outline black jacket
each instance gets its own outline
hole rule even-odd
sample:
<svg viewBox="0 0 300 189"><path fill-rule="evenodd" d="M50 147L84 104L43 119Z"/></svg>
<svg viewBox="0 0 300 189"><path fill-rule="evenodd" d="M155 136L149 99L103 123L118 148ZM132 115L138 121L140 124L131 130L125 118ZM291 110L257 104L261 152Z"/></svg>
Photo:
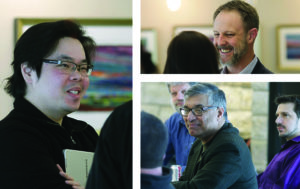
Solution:
<svg viewBox="0 0 300 189"><path fill-rule="evenodd" d="M253 70L251 74L273 74L273 72L272 72L265 67L260 61L259 58L257 62L257 63Z"/></svg>
<svg viewBox="0 0 300 189"><path fill-rule="evenodd" d="M132 121L132 100L118 107L112 112L105 122L101 130L97 145L96 151L94 157L93 163L91 168L86 186L86 189L132 189Z"/></svg>
<svg viewBox="0 0 300 189"><path fill-rule="evenodd" d="M93 152L96 146L97 134L93 128L84 122L73 119L66 116L63 120L62 126L51 120L47 117L28 101L22 98L14 100L14 108L0 123L0 189L15 189L19 188L32 189L59 189L72 188L65 183L65 179L59 175L59 171L55 164L59 164L65 170L64 158L62 153L63 149L73 149Z"/></svg>
<svg viewBox="0 0 300 189"><path fill-rule="evenodd" d="M208 144L203 145L199 139L195 141L190 151L186 168L178 182L172 182L176 189L228 189L226 188L235 189L258 189L255 170L252 160L250 152L243 139L240 137L237 129L233 127L231 123L225 123L223 126Z"/></svg>

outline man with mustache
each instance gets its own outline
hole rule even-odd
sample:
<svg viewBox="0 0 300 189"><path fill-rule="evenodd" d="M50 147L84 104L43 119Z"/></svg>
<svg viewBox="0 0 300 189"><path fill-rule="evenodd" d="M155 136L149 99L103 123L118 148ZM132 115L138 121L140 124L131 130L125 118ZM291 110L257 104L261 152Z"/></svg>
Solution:
<svg viewBox="0 0 300 189"><path fill-rule="evenodd" d="M179 108L183 107L184 103L184 94L186 90L191 87L195 83L189 82L191 83L185 82L170 82L166 84L171 95L172 104L176 111L165 123L168 130L168 136L169 140L166 152L166 156L164 160L164 165L170 164L174 164L181 165L183 171L186 165L189 152L192 145L196 137L189 135L188 131L185 126L184 120L180 114ZM170 162L175 155L176 162Z"/></svg>
<svg viewBox="0 0 300 189"><path fill-rule="evenodd" d="M272 73L262 64L254 52L254 43L256 38L258 34L259 26L259 18L257 12L254 7L243 1L237 0L233 1L230 1L219 7L215 12L213 16L213 20L214 44L218 51L220 55L220 62L224 68L221 71L222 74L230 74L234 73L249 74L268 74Z"/></svg>
<svg viewBox="0 0 300 189"><path fill-rule="evenodd" d="M253 189L257 187L256 175L250 152L245 142L239 135L239 131L228 121L226 111L226 100L224 92L212 84L203 83L192 86L185 94L185 105L180 111L190 135L197 138L190 151L186 168L179 180L172 183L176 189L190 189L207 188L211 189L230 188Z"/></svg>
<svg viewBox="0 0 300 189"><path fill-rule="evenodd" d="M275 122L277 126L277 129L281 138L285 138L287 141L281 148L280 152L274 156L274 157L267 167L266 170L257 177L259 188L283 188L281 189L290 188L300 188L300 181L299 177L300 173L300 112L300 95L283 95L285 96L280 96L275 99L275 103L278 105L276 113L276 118Z"/></svg>

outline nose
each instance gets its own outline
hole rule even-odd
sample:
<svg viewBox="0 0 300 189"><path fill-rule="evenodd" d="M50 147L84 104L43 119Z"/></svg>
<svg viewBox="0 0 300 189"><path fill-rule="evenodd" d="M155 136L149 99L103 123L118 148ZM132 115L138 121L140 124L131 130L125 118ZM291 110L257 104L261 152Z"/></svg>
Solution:
<svg viewBox="0 0 300 189"><path fill-rule="evenodd" d="M82 76L78 69L77 68L74 72L73 71L71 75L70 73L70 80L77 81L78 81L82 80Z"/></svg>
<svg viewBox="0 0 300 189"><path fill-rule="evenodd" d="M276 120L275 121L276 124L282 124L282 120L280 116L277 116Z"/></svg>
<svg viewBox="0 0 300 189"><path fill-rule="evenodd" d="M180 92L178 93L176 98L178 99L176 100L183 100L184 98L184 94Z"/></svg>
<svg viewBox="0 0 300 189"><path fill-rule="evenodd" d="M190 122L194 121L196 117L191 110L188 114L187 118L189 122Z"/></svg>
<svg viewBox="0 0 300 189"><path fill-rule="evenodd" d="M222 34L218 34L220 35L216 38L214 38L214 40L215 44L219 46L223 46L226 45L226 41L224 36Z"/></svg>

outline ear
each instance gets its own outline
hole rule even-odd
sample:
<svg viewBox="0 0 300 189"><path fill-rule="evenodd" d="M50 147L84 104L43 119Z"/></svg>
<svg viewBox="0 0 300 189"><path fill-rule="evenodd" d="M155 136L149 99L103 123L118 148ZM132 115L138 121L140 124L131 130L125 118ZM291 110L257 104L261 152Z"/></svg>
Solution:
<svg viewBox="0 0 300 189"><path fill-rule="evenodd" d="M222 107L218 107L218 108L217 112L218 110L217 118L219 119L223 117L224 115L224 108Z"/></svg>
<svg viewBox="0 0 300 189"><path fill-rule="evenodd" d="M247 39L248 43L254 43L255 40L258 34L258 32L257 28L253 28L249 30L248 33Z"/></svg>
<svg viewBox="0 0 300 189"><path fill-rule="evenodd" d="M28 67L27 63L22 63L21 66L21 72L24 79L26 83L32 83L33 79L32 78L32 72L33 72L32 68Z"/></svg>

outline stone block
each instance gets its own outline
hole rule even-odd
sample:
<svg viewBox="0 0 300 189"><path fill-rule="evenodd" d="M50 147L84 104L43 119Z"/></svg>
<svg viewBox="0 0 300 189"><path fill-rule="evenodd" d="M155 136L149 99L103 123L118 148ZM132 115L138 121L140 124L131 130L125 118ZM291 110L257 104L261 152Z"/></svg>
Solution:
<svg viewBox="0 0 300 189"><path fill-rule="evenodd" d="M231 112L228 112L228 117L230 121L233 125L239 129L240 133L240 135L244 138L249 138L251 137L252 123L252 116L251 118L252 113L248 111L235 111Z"/></svg>
<svg viewBox="0 0 300 189"><path fill-rule="evenodd" d="M247 88L240 88L224 87L224 92L226 96L227 104L228 109L241 110L250 110L251 112L252 102L252 90Z"/></svg>
<svg viewBox="0 0 300 189"><path fill-rule="evenodd" d="M266 168L267 164L267 141L265 140L251 140L251 149L252 159L255 166L257 170L258 171L262 171Z"/></svg>
<svg viewBox="0 0 300 189"><path fill-rule="evenodd" d="M268 91L269 89L269 83L267 82L253 82L251 87L253 87L251 88L255 91Z"/></svg>
<svg viewBox="0 0 300 189"><path fill-rule="evenodd" d="M252 121L252 127L251 138L254 139L254 138L257 139L267 140L268 136L268 117L266 116L253 116Z"/></svg>
<svg viewBox="0 0 300 189"><path fill-rule="evenodd" d="M253 110L252 110L254 115L266 115L268 114L269 100L269 93L264 91L265 92L259 92L255 91L253 95L253 104L252 106Z"/></svg>
<svg viewBox="0 0 300 189"><path fill-rule="evenodd" d="M141 83L141 99L142 103L153 104L161 104L170 105L170 99L171 97L168 91L166 84L163 82L145 82Z"/></svg>

